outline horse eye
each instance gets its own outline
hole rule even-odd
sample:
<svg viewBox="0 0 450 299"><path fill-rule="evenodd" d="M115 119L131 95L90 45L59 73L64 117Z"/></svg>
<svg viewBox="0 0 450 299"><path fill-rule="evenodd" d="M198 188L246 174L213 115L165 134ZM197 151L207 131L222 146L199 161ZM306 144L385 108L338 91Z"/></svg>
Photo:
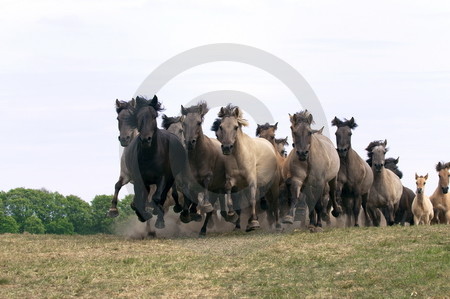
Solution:
<svg viewBox="0 0 450 299"><path fill-rule="evenodd" d="M180 128L179 133L183 133L183 130L181 129Z"/></svg>
<svg viewBox="0 0 450 299"><path fill-rule="evenodd" d="M199 126L201 126L202 122L199 121L197 124Z"/></svg>
<svg viewBox="0 0 450 299"><path fill-rule="evenodd" d="M424 182L424 185L426 185L426 182Z"/></svg>
<svg viewBox="0 0 450 299"><path fill-rule="evenodd" d="M221 124L219 127L220 131L221 130L223 129Z"/></svg>
<svg viewBox="0 0 450 299"><path fill-rule="evenodd" d="M238 126L236 126L235 125L234 130L237 130L238 128Z"/></svg>
<svg viewBox="0 0 450 299"><path fill-rule="evenodd" d="M311 136L312 134L312 132L308 132L308 136Z"/></svg>

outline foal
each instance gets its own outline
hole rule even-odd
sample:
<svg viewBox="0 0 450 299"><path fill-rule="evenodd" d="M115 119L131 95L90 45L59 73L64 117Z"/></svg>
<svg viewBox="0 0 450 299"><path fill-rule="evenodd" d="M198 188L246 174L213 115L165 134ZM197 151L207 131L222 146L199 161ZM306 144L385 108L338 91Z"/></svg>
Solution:
<svg viewBox="0 0 450 299"><path fill-rule="evenodd" d="M425 195L424 192L425 185L428 178L428 174L424 176L418 176L416 172L415 176L417 188L415 197L412 204L412 210L414 217L414 221L416 225L423 224L430 225L432 217L434 217L433 206L428 196Z"/></svg>

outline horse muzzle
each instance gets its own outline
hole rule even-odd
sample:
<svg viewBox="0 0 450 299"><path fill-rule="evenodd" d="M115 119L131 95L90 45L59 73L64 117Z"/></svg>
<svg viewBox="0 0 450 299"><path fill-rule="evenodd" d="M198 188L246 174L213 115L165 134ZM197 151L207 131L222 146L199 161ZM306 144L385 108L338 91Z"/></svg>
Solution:
<svg viewBox="0 0 450 299"><path fill-rule="evenodd" d="M222 153L225 155L229 155L231 154L233 149L233 145L221 145Z"/></svg>
<svg viewBox="0 0 450 299"><path fill-rule="evenodd" d="M309 151L296 151L296 153L300 161L306 161L308 159L309 155Z"/></svg>
<svg viewBox="0 0 450 299"><path fill-rule="evenodd" d="M423 189L422 188L418 188L417 191L418 194L422 194L423 193Z"/></svg>
<svg viewBox="0 0 450 299"><path fill-rule="evenodd" d="M447 194L449 190L449 187L442 187L442 192L445 194Z"/></svg>
<svg viewBox="0 0 450 299"><path fill-rule="evenodd" d="M131 141L131 137L129 136L123 137L119 136L118 139L122 147L125 147L129 145Z"/></svg>
<svg viewBox="0 0 450 299"><path fill-rule="evenodd" d="M344 158L346 157L348 152L348 148L337 148L337 150L339 157Z"/></svg>
<svg viewBox="0 0 450 299"><path fill-rule="evenodd" d="M380 173L382 169L384 166L384 164L374 164L376 172Z"/></svg>
<svg viewBox="0 0 450 299"><path fill-rule="evenodd" d="M195 148L196 142L195 138L194 140L188 141L185 142L186 146L187 149L190 150L194 150Z"/></svg>
<svg viewBox="0 0 450 299"><path fill-rule="evenodd" d="M150 147L152 141L152 137L140 137L141 144L146 147Z"/></svg>

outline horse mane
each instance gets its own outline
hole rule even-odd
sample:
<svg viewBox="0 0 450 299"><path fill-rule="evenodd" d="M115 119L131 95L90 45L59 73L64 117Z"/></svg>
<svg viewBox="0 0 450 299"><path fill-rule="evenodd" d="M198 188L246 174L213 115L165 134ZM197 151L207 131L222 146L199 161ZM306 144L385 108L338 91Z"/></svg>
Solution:
<svg viewBox="0 0 450 299"><path fill-rule="evenodd" d="M342 127L346 126L350 128L350 129L354 129L358 126L355 122L353 116L349 121L348 119L344 119L344 121L342 121L336 117L331 121L332 126Z"/></svg>
<svg viewBox="0 0 450 299"><path fill-rule="evenodd" d="M187 115L189 113L197 113L201 115L203 117L209 111L209 107L207 105L206 101L199 101L197 105L195 105L185 108L182 105L181 107L181 111L183 115Z"/></svg>
<svg viewBox="0 0 450 299"><path fill-rule="evenodd" d="M275 138L275 143L280 144L278 143L283 143L283 145L288 145L288 140L287 142L288 137L284 138Z"/></svg>
<svg viewBox="0 0 450 299"><path fill-rule="evenodd" d="M436 166L436 171L438 172L444 169L449 168L450 168L450 162L446 163L442 161L440 161Z"/></svg>
<svg viewBox="0 0 450 299"><path fill-rule="evenodd" d="M130 102L124 101L122 101L116 100L116 111L118 115L122 110L130 109L134 110L134 106L132 104L133 100L129 101Z"/></svg>
<svg viewBox="0 0 450 299"><path fill-rule="evenodd" d="M211 127L211 131L217 132L219 128L221 123L221 119L220 118L216 118Z"/></svg>
<svg viewBox="0 0 450 299"><path fill-rule="evenodd" d="M234 117L238 120L237 121L240 126L248 126L248 122L247 120L243 118L242 111L238 106L233 106L230 102L226 107L222 107L220 110L218 114L219 118L230 117Z"/></svg>
<svg viewBox="0 0 450 299"><path fill-rule="evenodd" d="M169 117L164 114L162 116L162 127L167 130L172 124L177 123L181 121L181 116L177 117Z"/></svg>
<svg viewBox="0 0 450 299"><path fill-rule="evenodd" d="M271 129L269 128L274 128L275 131L277 128L277 122L275 125L271 125L268 123L264 123L266 124L260 125L258 123L256 131L256 136L259 136L261 132L261 131Z"/></svg>
<svg viewBox="0 0 450 299"><path fill-rule="evenodd" d="M398 159L392 158L389 158L385 159L385 168L386 168L390 170L396 174L400 179L403 177L403 173L400 170L397 165L398 161Z"/></svg>
<svg viewBox="0 0 450 299"><path fill-rule="evenodd" d="M308 110L304 110L294 114L295 115L291 116L291 121L293 125L296 125L300 123L305 123L309 125L314 124L313 116L312 115Z"/></svg>
<svg viewBox="0 0 450 299"><path fill-rule="evenodd" d="M158 116L158 112L165 110L164 109L158 99L156 95L154 95L154 97L150 100L146 98L148 97L142 96L137 96L136 99L136 111L138 111L142 108L148 106L152 107L156 111L156 115Z"/></svg>
<svg viewBox="0 0 450 299"><path fill-rule="evenodd" d="M372 150L377 146L384 146L385 141L381 140L376 140L378 141L373 141L367 146L366 150L368 155L368 159L366 161L371 167L372 165L372 157L373 155ZM386 148L385 149L386 152L390 149Z"/></svg>

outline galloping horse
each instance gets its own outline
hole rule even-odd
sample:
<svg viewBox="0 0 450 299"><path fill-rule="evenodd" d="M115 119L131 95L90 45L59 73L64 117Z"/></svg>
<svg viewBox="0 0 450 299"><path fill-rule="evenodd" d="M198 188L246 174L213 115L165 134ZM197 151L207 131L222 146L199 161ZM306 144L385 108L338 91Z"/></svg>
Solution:
<svg viewBox="0 0 450 299"><path fill-rule="evenodd" d="M156 96L150 101L142 97L137 97L135 111L129 119L130 124L138 129L139 135L131 141L125 159L127 168L130 170L131 176L134 183L134 191L135 195L133 200L132 207L140 221L144 222L153 216L146 209L146 203L151 184L156 184L156 190L152 198L152 203L157 215L157 219L155 225L156 228L164 228L164 213L163 206L166 199L167 193L177 177L177 185L185 189L189 183L189 176L185 175L187 172L187 159L185 151L181 143L175 135L157 127L156 120L158 112L162 110L161 104Z"/></svg>
<svg viewBox="0 0 450 299"><path fill-rule="evenodd" d="M285 146L288 145L288 137L284 138L275 138L276 151L279 152L282 157L286 158L287 156L287 151L285 150Z"/></svg>
<svg viewBox="0 0 450 299"><path fill-rule="evenodd" d="M407 187L403 186L402 196L400 200L399 205L395 213L394 222L396 224L401 224L403 227L407 221L410 225L414 225L414 218L412 212L412 203L414 199L415 195L414 191ZM385 168L390 170L396 174L402 180L403 174L399 169L397 165L399 161L399 156L397 159L393 158L389 158L385 159Z"/></svg>
<svg viewBox="0 0 450 299"><path fill-rule="evenodd" d="M369 165L356 153L351 146L351 140L352 132L357 126L353 117L349 120L342 121L336 117L332 120L332 125L337 127L336 136L337 151L340 159L340 167L337 181L336 198L343 207L344 212L347 216L347 226L351 226L352 222L352 215L354 218L354 226L359 226L358 219L362 203L366 203L369 195L369 192L373 182L373 174Z"/></svg>
<svg viewBox="0 0 450 299"><path fill-rule="evenodd" d="M129 145L131 141L138 133L136 127L131 126L129 120L135 111L135 99L128 102L116 100L116 108L119 131L120 133L118 138L122 146L125 147L124 151L121 157L120 175L118 180L115 185L115 190L110 209L107 214L108 217L117 217L119 214L117 207L118 197L120 190L123 186L131 181L130 174L125 162L125 158L126 154L129 149L128 145Z"/></svg>
<svg viewBox="0 0 450 299"><path fill-rule="evenodd" d="M323 201L327 189L333 205L333 216L337 217L342 210L337 204L335 194L337 177L339 170L339 157L330 139L322 135L320 130L314 130L310 128L313 123L313 116L306 110L290 116L292 134L294 147L289 154L283 166L283 176L286 180L287 187L290 194L289 207L289 213L283 219L283 223L293 223L294 219L294 212L297 201L305 198L309 210L310 220L310 229L316 229L321 226L321 215L325 214L325 209L326 205ZM301 194L306 195L301 199Z"/></svg>
<svg viewBox="0 0 450 299"><path fill-rule="evenodd" d="M212 206L219 195L223 198L225 191L225 174L224 155L222 154L220 142L203 134L202 125L206 114L209 110L206 103L201 101L196 105L186 108L181 105L181 112L184 119L183 124L183 129L190 168L193 177L199 185L200 191L203 195L203 202L201 205L202 209L207 213L205 220L199 235L206 235L207 225L214 211ZM214 198L210 199L210 193L214 193ZM224 210L222 216L226 215Z"/></svg>
<svg viewBox="0 0 450 299"><path fill-rule="evenodd" d="M436 171L438 172L439 180L438 185L434 193L430 197L433 204L434 210L434 214L433 223L443 223L450 224L450 194L448 193L449 189L449 178L450 176L449 171L450 167L450 163L439 162L436 166Z"/></svg>
<svg viewBox="0 0 450 299"><path fill-rule="evenodd" d="M265 195L269 206L269 216L274 218L277 229L281 228L278 217L279 172L276 157L276 153L273 147L267 140L260 138L252 138L242 131L242 126L248 126L247 122L242 116L242 111L237 107L230 104L221 108L218 114L219 118L214 123L212 128L221 144L221 149L224 156L226 177L225 188L227 195L227 202L230 216L234 210L238 211L236 200L232 204L231 193L242 191L247 194L251 209L251 213L246 230L249 231L260 228L260 224L256 213L257 194L260 193L259 198Z"/></svg>
<svg viewBox="0 0 450 299"><path fill-rule="evenodd" d="M380 212L378 208L382 209L387 225L394 225L394 214L398 206L403 190L402 184L399 178L390 170L385 168L385 158L387 141L375 141L371 142L367 148L369 158L368 163L372 165L372 170L374 178L367 203L367 210L372 221L375 226L380 226Z"/></svg>

